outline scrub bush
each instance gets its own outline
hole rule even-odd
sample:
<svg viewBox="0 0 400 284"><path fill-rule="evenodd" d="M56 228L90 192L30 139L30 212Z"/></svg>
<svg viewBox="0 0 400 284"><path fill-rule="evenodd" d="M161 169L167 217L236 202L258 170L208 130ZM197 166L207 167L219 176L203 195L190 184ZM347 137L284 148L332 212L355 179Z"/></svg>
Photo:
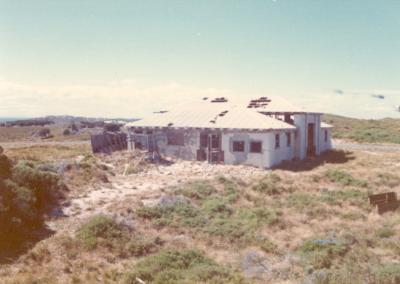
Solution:
<svg viewBox="0 0 400 284"><path fill-rule="evenodd" d="M0 182L0 251L8 251L18 249L21 245L35 235L36 230L43 228L44 216L63 196L64 191L66 188L55 173L40 170L33 164L25 161L19 162L16 166L12 166L11 163L5 155L0 155L0 165L1 169Z"/></svg>
<svg viewBox="0 0 400 284"><path fill-rule="evenodd" d="M237 274L218 264L204 255L200 252L196 250L184 250L180 251L170 250L166 250L147 257L135 265L132 270L125 274L125 284L136 283L138 278L147 283L163 284L176 283L245 283L245 280Z"/></svg>

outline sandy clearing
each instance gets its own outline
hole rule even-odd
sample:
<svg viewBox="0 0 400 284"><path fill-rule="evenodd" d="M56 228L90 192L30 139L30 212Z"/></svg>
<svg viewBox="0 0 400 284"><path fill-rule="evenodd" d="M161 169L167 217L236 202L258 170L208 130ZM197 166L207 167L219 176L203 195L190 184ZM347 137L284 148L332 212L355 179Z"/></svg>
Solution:
<svg viewBox="0 0 400 284"><path fill-rule="evenodd" d="M50 228L57 231L70 229L69 223L84 219L96 214L112 214L117 206L129 200L129 204L133 206L142 200L159 197L163 191L170 189L177 185L196 180L205 180L223 176L230 178L239 178L246 182L264 176L268 170L248 166L218 165L211 165L206 163L187 161L177 161L171 165L160 165L139 173L126 176L122 175L117 175L110 178L110 183L104 184L97 188L92 188L81 195L72 198L67 206L61 208L64 218L55 219L47 223Z"/></svg>

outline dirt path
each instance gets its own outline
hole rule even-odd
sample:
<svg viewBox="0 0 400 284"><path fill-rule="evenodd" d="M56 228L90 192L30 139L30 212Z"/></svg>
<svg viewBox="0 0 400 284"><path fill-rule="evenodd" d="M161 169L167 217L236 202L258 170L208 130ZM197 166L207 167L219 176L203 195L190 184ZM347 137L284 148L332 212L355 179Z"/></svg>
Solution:
<svg viewBox="0 0 400 284"><path fill-rule="evenodd" d="M335 149L352 150L370 151L385 152L400 152L400 145L398 144L376 144L362 143L350 142L342 140L334 139L333 142L333 146Z"/></svg>

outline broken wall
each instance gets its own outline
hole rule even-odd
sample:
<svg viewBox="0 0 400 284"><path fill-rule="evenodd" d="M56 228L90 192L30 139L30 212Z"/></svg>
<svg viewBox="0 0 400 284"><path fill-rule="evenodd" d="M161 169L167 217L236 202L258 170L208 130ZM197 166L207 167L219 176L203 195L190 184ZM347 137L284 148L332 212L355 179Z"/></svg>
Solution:
<svg viewBox="0 0 400 284"><path fill-rule="evenodd" d="M201 146L199 145L200 137L200 132L196 130L171 130L167 129L169 130L164 130L157 132L157 138L156 143L158 147L159 153L162 155L175 157L180 158L184 160L196 160L197 150ZM183 133L184 141L184 146L176 145L168 145L168 137L167 139L168 131L170 134L177 133Z"/></svg>

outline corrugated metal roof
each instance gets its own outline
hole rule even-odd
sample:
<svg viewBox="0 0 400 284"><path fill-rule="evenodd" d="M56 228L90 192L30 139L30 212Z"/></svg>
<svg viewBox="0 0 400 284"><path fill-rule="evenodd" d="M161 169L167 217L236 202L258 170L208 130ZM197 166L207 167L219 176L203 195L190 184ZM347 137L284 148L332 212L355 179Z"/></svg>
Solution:
<svg viewBox="0 0 400 284"><path fill-rule="evenodd" d="M220 99L222 102L210 102L216 98L200 98L187 104L182 104L178 106L167 108L168 112L164 112L154 113L138 121L128 123L126 127L179 127L202 128L251 129L265 130L282 129L295 129L295 127L287 123L260 113L282 113L286 112L293 113L304 113L304 109L294 106L282 98L276 97L268 98L268 102L258 104L258 107L249 107L251 100L260 100L256 97L252 98L244 97L226 98L227 101Z"/></svg>
<svg viewBox="0 0 400 284"><path fill-rule="evenodd" d="M155 113L138 121L133 122L126 124L126 127L161 127L184 128L205 128L228 129L247 129L262 130L285 129L295 129L295 127L282 121L267 116L249 109L235 106L228 107L228 105L222 106L222 102L220 107L212 105L207 108L202 107L194 108L193 107L182 110L172 110L165 113Z"/></svg>

